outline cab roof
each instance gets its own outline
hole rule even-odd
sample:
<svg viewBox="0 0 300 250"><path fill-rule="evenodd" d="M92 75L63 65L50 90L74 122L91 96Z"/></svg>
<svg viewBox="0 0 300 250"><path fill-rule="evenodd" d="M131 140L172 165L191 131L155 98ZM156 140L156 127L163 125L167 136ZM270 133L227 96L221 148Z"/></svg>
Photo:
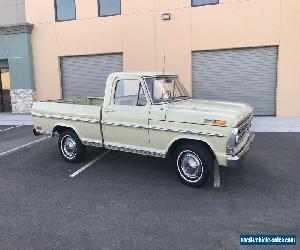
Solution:
<svg viewBox="0 0 300 250"><path fill-rule="evenodd" d="M166 73L162 72L115 72L111 74L110 73L110 77L150 77L167 76L178 76L175 74L173 74L165 72Z"/></svg>

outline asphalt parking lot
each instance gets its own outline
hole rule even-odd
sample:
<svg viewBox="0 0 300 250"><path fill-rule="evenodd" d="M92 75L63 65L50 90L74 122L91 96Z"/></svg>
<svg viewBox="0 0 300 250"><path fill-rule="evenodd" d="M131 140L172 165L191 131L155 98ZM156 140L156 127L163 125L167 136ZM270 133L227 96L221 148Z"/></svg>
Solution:
<svg viewBox="0 0 300 250"><path fill-rule="evenodd" d="M249 154L239 164L238 168L221 168L221 189L215 189L211 183L200 189L191 188L182 184L177 178L175 171L165 160L111 151L92 165L73 177L69 177L104 152L100 149L89 149L88 159L84 163L70 164L63 161L57 149L57 140L52 138L34 137L30 126L13 127L0 125L0 249L250 249L239 245L239 234L293 234L300 235L300 155L300 133L257 133L255 142Z"/></svg>

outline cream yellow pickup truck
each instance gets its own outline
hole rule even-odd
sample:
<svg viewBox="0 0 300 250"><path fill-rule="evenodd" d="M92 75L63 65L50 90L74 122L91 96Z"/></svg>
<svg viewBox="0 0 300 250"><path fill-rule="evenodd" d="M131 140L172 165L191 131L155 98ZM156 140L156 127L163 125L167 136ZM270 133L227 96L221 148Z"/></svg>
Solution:
<svg viewBox="0 0 300 250"><path fill-rule="evenodd" d="M249 131L253 115L253 110L250 106L243 104L218 101L198 100L191 99L188 93L176 75L159 73L142 72L144 73L114 73L109 76L106 84L105 97L81 97L76 99L40 102L34 103L32 110L34 129L34 135L40 135L46 133L59 137L58 146L62 157L69 162L76 162L84 159L86 152L86 146L101 147L110 150L116 150L171 159L181 180L185 183L192 186L199 186L206 182L210 171L216 162L222 166L228 166L230 161L236 161L246 154L254 138L254 134Z"/></svg>

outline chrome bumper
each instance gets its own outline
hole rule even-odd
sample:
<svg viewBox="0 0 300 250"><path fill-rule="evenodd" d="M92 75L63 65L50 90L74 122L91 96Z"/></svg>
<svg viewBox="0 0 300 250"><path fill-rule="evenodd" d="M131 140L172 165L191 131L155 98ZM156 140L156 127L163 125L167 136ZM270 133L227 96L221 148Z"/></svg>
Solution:
<svg viewBox="0 0 300 250"><path fill-rule="evenodd" d="M244 146L237 154L229 156L227 158L228 161L237 161L243 157L245 155L246 155L250 148L250 147L254 140L255 136L255 134L254 133L250 133L250 135L248 139L248 140Z"/></svg>

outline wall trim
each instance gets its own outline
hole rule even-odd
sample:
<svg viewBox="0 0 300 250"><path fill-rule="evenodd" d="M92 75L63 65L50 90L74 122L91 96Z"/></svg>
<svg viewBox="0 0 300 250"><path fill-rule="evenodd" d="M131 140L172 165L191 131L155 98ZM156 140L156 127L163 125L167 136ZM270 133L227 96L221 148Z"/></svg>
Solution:
<svg viewBox="0 0 300 250"><path fill-rule="evenodd" d="M0 35L8 35L15 34L26 33L30 34L32 33L33 25L28 23L23 23L25 24L12 25L0 26Z"/></svg>

